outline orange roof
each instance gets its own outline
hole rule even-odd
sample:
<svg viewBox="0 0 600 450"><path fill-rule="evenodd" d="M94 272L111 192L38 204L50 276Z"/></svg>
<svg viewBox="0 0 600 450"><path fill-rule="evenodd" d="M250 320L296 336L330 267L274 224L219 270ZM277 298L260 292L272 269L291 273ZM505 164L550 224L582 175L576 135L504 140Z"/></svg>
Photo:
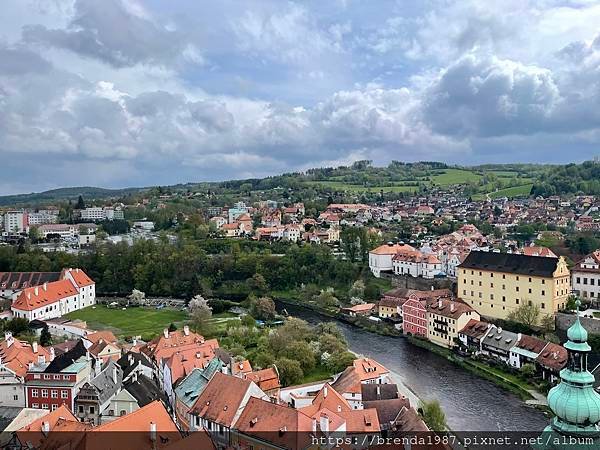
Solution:
<svg viewBox="0 0 600 450"><path fill-rule="evenodd" d="M184 438L170 444L164 447L165 450L187 450L191 449L208 450L214 450L215 446L208 433L204 430L200 430L198 431L194 431Z"/></svg>
<svg viewBox="0 0 600 450"><path fill-rule="evenodd" d="M231 427L242 402L252 383L251 381L232 376L226 375L220 372L216 372L191 408L190 413L196 415L227 427Z"/></svg>
<svg viewBox="0 0 600 450"><path fill-rule="evenodd" d="M523 254L529 256L534 256L553 257L557 257L557 256L553 251L546 247L538 246L529 246L523 248Z"/></svg>
<svg viewBox="0 0 600 450"><path fill-rule="evenodd" d="M281 384L276 370L271 367L246 374L246 378L252 381L257 384L260 389L266 392L271 390L280 388Z"/></svg>
<svg viewBox="0 0 600 450"><path fill-rule="evenodd" d="M131 413L99 426L91 430L86 437L86 450L106 450L111 448L128 449L140 449L163 448L181 439L181 435L161 401L154 401ZM151 429L153 423L156 430L155 442L153 443ZM113 437L118 435L118 439ZM115 442L110 441L115 438Z"/></svg>
<svg viewBox="0 0 600 450"><path fill-rule="evenodd" d="M352 434L359 433L372 433L380 431L380 426L377 411L375 408L367 408L369 409L344 411L336 413L346 421L346 433Z"/></svg>
<svg viewBox="0 0 600 450"><path fill-rule="evenodd" d="M393 244L389 243L380 246L370 251L370 253L377 255L395 255L399 253L411 253L416 252L415 248L409 245L405 244Z"/></svg>
<svg viewBox="0 0 600 450"><path fill-rule="evenodd" d="M83 287L88 286L96 284L82 269L76 268L74 269L70 269L66 270L71 276L78 287Z"/></svg>
<svg viewBox="0 0 600 450"><path fill-rule="evenodd" d="M367 358L361 358L354 360L353 365L358 375L363 382L370 379L376 378L382 375L389 374L389 370L375 360Z"/></svg>
<svg viewBox="0 0 600 450"><path fill-rule="evenodd" d="M13 302L12 307L21 311L31 311L59 301L64 298L73 296L78 294L77 289L70 280L62 280L49 283L43 285L24 289L19 295L15 302Z"/></svg>
<svg viewBox="0 0 600 450"><path fill-rule="evenodd" d="M109 330L104 330L88 334L83 338L95 344L100 341L108 342L109 343L115 344L119 341L114 334Z"/></svg>
<svg viewBox="0 0 600 450"><path fill-rule="evenodd" d="M214 350L219 347L218 343L216 339L212 339L199 346L178 351L166 360L166 365L171 369L171 379L173 384L190 373L195 368L203 368L214 358L215 354Z"/></svg>
<svg viewBox="0 0 600 450"><path fill-rule="evenodd" d="M141 348L141 352L147 355L156 361L168 358L178 351L187 348L197 348L205 343L204 337L191 331L186 332L185 326L183 330L178 330L171 332L167 332L167 336L166 338L164 332Z"/></svg>
<svg viewBox="0 0 600 450"><path fill-rule="evenodd" d="M62 422L66 421L79 423L78 419L73 415L67 406L63 404L60 407L46 415L34 421L16 432L17 437L22 444L26 446L30 442L32 447L37 448L47 438L42 432L42 423L48 423L50 431L53 431L56 425Z"/></svg>
<svg viewBox="0 0 600 450"><path fill-rule="evenodd" d="M236 422L236 428L241 433L250 436L257 436L282 448L307 448L310 444L311 437L309 433L312 429L312 419L300 411L286 406L276 404L253 397L251 397L240 416ZM244 440L242 435L239 440Z"/></svg>
<svg viewBox="0 0 600 450"><path fill-rule="evenodd" d="M34 353L32 346L26 342L15 339L10 335L9 340L0 341L0 361L2 365L17 375L17 376L24 377L28 369L29 363L37 363L40 356L44 357L47 363L50 361L50 355L49 351L41 346L37 345L37 353Z"/></svg>
<svg viewBox="0 0 600 450"><path fill-rule="evenodd" d="M299 409L310 417L316 417L322 409L326 409L337 414L341 411L349 411L352 409L344 397L334 389L333 389L329 383L325 383L313 400L312 404Z"/></svg>
<svg viewBox="0 0 600 450"><path fill-rule="evenodd" d="M232 374L237 376L242 375L246 375L252 372L252 368L250 363L247 359L239 362L232 362Z"/></svg>
<svg viewBox="0 0 600 450"><path fill-rule="evenodd" d="M345 308L343 308L344 310L356 312L366 312L370 311L375 308L376 305L373 303L363 303L365 304L360 304Z"/></svg>

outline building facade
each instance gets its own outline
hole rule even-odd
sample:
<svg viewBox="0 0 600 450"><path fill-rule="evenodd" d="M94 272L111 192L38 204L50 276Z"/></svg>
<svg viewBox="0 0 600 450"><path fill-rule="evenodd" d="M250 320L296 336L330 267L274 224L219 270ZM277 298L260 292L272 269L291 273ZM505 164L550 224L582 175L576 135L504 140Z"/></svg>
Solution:
<svg viewBox="0 0 600 450"><path fill-rule="evenodd" d="M510 313L524 304L533 304L539 307L541 315L552 314L565 307L571 290L570 273L564 258L555 258L473 251L458 268L458 295L468 304L474 308L483 316L501 319L507 319Z"/></svg>
<svg viewBox="0 0 600 450"><path fill-rule="evenodd" d="M452 300L444 299L440 299L436 302L433 302L426 305L427 312L428 334L428 339L435 344L448 348L452 348L458 345L459 340L458 337L459 333L467 324L471 319L480 320L480 314L467 304Z"/></svg>
<svg viewBox="0 0 600 450"><path fill-rule="evenodd" d="M596 308L600 302L600 250L597 250L579 261L572 269L572 288L579 297L585 300L590 300Z"/></svg>

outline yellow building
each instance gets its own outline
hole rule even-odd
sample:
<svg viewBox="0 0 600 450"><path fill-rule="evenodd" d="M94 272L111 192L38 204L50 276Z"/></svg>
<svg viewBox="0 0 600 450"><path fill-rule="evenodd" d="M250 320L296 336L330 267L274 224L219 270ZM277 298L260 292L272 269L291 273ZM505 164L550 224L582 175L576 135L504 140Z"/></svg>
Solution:
<svg viewBox="0 0 600 450"><path fill-rule="evenodd" d="M484 316L492 318L506 319L510 313L523 304L533 304L539 307L541 316L554 313L558 310L564 308L571 290L569 269L563 257L557 258L488 252L472 251L458 269L458 296Z"/></svg>
<svg viewBox="0 0 600 450"><path fill-rule="evenodd" d="M480 320L480 316L475 310L465 303L447 299L440 299L436 301L428 303L426 307L427 311L428 334L427 336L430 341L436 344L447 348L451 348L457 345L458 336L458 332L464 328L471 319Z"/></svg>

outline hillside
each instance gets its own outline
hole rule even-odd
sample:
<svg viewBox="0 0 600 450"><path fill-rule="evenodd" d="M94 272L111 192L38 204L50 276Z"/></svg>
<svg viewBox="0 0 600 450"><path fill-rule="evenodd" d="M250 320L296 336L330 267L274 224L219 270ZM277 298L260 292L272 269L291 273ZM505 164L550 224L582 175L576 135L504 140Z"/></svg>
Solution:
<svg viewBox="0 0 600 450"><path fill-rule="evenodd" d="M0 196L0 206L5 206L32 205L55 201L77 200L79 194L90 199L101 199L118 198L130 194L140 192L146 188L109 189L94 187L69 187L67 188L60 188L37 193L11 195L7 196Z"/></svg>

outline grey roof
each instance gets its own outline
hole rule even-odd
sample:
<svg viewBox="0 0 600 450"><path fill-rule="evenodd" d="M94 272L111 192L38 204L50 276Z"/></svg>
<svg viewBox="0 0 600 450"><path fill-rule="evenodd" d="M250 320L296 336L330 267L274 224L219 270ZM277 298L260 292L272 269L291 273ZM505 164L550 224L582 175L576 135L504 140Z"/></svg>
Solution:
<svg viewBox="0 0 600 450"><path fill-rule="evenodd" d="M98 392L100 405L116 394L120 389L122 382L123 372L119 366L114 361L110 360L103 369L100 374L91 380L90 383ZM116 381L114 378L114 370L116 370Z"/></svg>
<svg viewBox="0 0 600 450"><path fill-rule="evenodd" d="M505 330L500 329L493 327L489 332L482 342L483 345L502 351L507 352L514 346L515 346L518 340L518 334Z"/></svg>
<svg viewBox="0 0 600 450"><path fill-rule="evenodd" d="M5 289L22 289L33 286L39 286L46 282L54 282L60 280L61 272L0 272L0 288Z"/></svg>
<svg viewBox="0 0 600 450"><path fill-rule="evenodd" d="M391 399L395 399L399 398L398 388L396 384L361 384L361 397L363 402L368 401L384 400Z"/></svg>
<svg viewBox="0 0 600 450"><path fill-rule="evenodd" d="M458 266L459 268L503 272L517 274L528 276L552 277L556 269L559 259L555 258L504 253L476 251L471 251L463 263Z"/></svg>
<svg viewBox="0 0 600 450"><path fill-rule="evenodd" d="M193 405L200 394L217 371L221 370L222 363L219 358L215 357L210 362L205 369L196 368L191 371L190 374L180 381L175 389L176 398L180 400L189 407Z"/></svg>
<svg viewBox="0 0 600 450"><path fill-rule="evenodd" d="M123 388L129 392L136 400L139 406L142 407L156 400L160 400L165 404L167 404L167 398L160 388L150 379L143 375L137 375L134 380L132 377L123 384Z"/></svg>
<svg viewBox="0 0 600 450"><path fill-rule="evenodd" d="M147 358L140 353L134 352L128 352L118 359L117 363L121 368L123 372L123 379L127 379L134 369L140 364L145 366L149 368L153 368L151 364L147 359Z"/></svg>

